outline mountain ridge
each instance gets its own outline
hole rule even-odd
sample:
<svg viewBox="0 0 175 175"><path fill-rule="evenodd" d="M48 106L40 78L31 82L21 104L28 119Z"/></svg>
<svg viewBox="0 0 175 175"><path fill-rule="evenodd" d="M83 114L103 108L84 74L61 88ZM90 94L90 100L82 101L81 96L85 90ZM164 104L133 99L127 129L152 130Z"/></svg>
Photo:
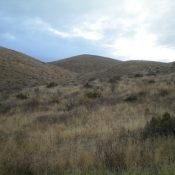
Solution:
<svg viewBox="0 0 175 175"><path fill-rule="evenodd" d="M129 76L133 77L138 74L148 74L152 75L157 74L165 74L175 72L175 62L170 63L166 63L150 61L124 61L116 60L111 58L100 56L87 54L79 55L56 61L52 62L43 62L20 52L2 47L0 47L0 91L7 91L12 90L19 89L30 86L35 86L49 83L50 82L56 82L61 84L70 83L86 82L90 79L98 79L108 81L116 77Z"/></svg>
<svg viewBox="0 0 175 175"><path fill-rule="evenodd" d="M173 67L173 70L172 67L173 63L167 63L152 61L136 60L124 61L116 60L111 58L103 57L95 55L90 55L84 54L86 55L81 55L75 56L68 58L52 62L51 64L53 64L61 67L70 71L75 72L78 74L78 78L81 80L95 79L93 78L104 80L112 79L117 76L133 76L136 74L147 74L166 73L170 73L175 71Z"/></svg>

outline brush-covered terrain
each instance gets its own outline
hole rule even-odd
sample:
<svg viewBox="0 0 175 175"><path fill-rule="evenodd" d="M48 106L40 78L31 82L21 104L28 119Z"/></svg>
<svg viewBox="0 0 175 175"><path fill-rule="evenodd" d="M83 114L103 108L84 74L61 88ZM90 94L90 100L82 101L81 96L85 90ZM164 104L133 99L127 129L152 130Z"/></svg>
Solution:
<svg viewBox="0 0 175 175"><path fill-rule="evenodd" d="M85 55L86 64L79 58L72 58L50 64L23 57L19 61L13 58L13 56L6 53L6 57L0 53L0 65L5 62L9 64L2 64L4 68L0 67L0 89L9 88L8 93L4 90L0 92L0 174L5 175L117 175L174 175L175 169L175 63L166 64L162 63L132 61L134 62L123 62L105 58L91 56L88 59ZM25 73L32 67L32 74L36 76L40 73L40 69L48 70L45 76L50 77L44 82L42 72L38 80L41 84L35 83L35 78L30 79L33 84L20 86L20 90L12 88L16 86L16 78L25 79L29 74ZM14 78L10 70L14 70L24 72L17 74ZM5 78L11 78L11 82L14 86L9 85ZM25 61L25 70L21 68L21 61ZM11 64L11 69L8 68L10 61L15 62L15 64ZM52 74L53 70L58 71L57 74ZM36 67L30 66L34 62ZM4 76L5 73L11 76ZM88 67L84 68L87 63ZM67 61L71 61L70 65ZM29 82L29 78L25 81ZM62 74L59 74L60 69Z"/></svg>
<svg viewBox="0 0 175 175"><path fill-rule="evenodd" d="M1 47L0 48L0 91L2 91L9 92L14 91L30 86L34 86L38 85L45 84L48 82L55 81L55 82L64 83L71 80L74 75L72 72L68 71L65 70L60 67L52 65L47 64L28 56L13 50L8 49Z"/></svg>
<svg viewBox="0 0 175 175"><path fill-rule="evenodd" d="M89 55L81 55L69 58L58 61L52 62L52 65L55 65L63 68L69 71L73 72L77 74L77 79L81 81L82 82L84 82L90 79L99 79L104 81L108 81L110 79L116 79L122 76L131 77L136 77L146 75L154 75L171 73L175 71L175 67L173 63L165 63L149 61L121 61L99 56Z"/></svg>

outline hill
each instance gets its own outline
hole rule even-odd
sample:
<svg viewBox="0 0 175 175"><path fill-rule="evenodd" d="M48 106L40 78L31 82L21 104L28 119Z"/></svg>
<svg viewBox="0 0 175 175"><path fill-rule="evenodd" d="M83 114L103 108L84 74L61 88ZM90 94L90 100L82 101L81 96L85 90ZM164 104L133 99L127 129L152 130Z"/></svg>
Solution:
<svg viewBox="0 0 175 175"><path fill-rule="evenodd" d="M85 54L87 55L80 55L68 58L62 60L56 61L51 63L58 66L59 66L63 68L71 71L74 72L81 74L94 73L103 71L109 69L115 65L121 63L121 61L120 61L105 57L93 55L89 55Z"/></svg>
<svg viewBox="0 0 175 175"><path fill-rule="evenodd" d="M169 63L169 64L145 61L129 61L123 62L96 56L84 55L56 62L52 64L48 63L44 63L23 54L2 47L0 50L0 175L41 175L45 174L84 175L127 175L131 174L136 175L155 175L173 175L175 171L175 93L175 63ZM58 82L57 85L50 83L48 87L45 84L51 81ZM89 81L89 77L94 77L96 80ZM8 94L2 92L2 90L9 90ZM20 90L12 93L12 90ZM108 81L112 79L118 81ZM100 81L96 79L105 80Z"/></svg>
<svg viewBox="0 0 175 175"><path fill-rule="evenodd" d="M115 77L128 76L132 77L133 76L146 75L165 74L170 73L175 71L174 67L175 67L173 63L165 63L150 61L121 61L109 58L99 56L91 55L80 55L73 57L69 58L58 61L52 62L52 64L59 66L70 71L74 72L78 74L78 79L82 81L84 81L90 79L96 79L107 80L111 79Z"/></svg>
<svg viewBox="0 0 175 175"><path fill-rule="evenodd" d="M134 77L147 75L147 76L151 75L168 74L174 72L175 72L175 66L173 66L173 63L167 63L148 61L125 61L120 64L116 65L115 65L111 68L103 72L99 73L98 72L95 76L101 79L109 79L109 77L111 78L125 76Z"/></svg>
<svg viewBox="0 0 175 175"><path fill-rule="evenodd" d="M71 79L73 75L68 71L60 67L44 63L24 54L6 48L0 47L0 91L9 91L13 90L14 91L22 88L28 86L34 86L47 83L53 81L60 82L66 82L66 81Z"/></svg>
<svg viewBox="0 0 175 175"><path fill-rule="evenodd" d="M169 63L169 64L157 62L145 61L121 61L105 57L93 55L82 55L76 56L61 60L49 63L45 63L31 57L22 53L12 50L6 48L0 47L0 91L15 91L24 88L24 87L35 86L49 83L54 81L55 82L63 84L70 82L79 82L77 81L85 82L90 79L98 79L107 81L113 79L117 77L128 76L136 76L142 74L152 75L155 74L165 74L175 72L175 68L174 63Z"/></svg>

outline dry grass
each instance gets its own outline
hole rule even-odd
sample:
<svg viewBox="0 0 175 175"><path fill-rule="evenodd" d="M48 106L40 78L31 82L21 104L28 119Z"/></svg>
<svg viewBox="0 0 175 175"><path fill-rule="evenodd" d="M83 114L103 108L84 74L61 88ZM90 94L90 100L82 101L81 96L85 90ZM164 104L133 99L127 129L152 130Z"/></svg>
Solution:
<svg viewBox="0 0 175 175"><path fill-rule="evenodd" d="M121 61L94 55L78 55L80 56L75 56L70 58L57 61L50 63L52 64L65 69L72 72L76 73L78 80L82 82L87 82L88 80L99 79L103 81L107 81L111 80L113 81L117 81L123 76L127 76L135 78L136 77L142 77L145 75L151 76L152 75L172 73L175 72L175 68L173 63L165 63L149 61Z"/></svg>
<svg viewBox="0 0 175 175"><path fill-rule="evenodd" d="M117 173L125 175L130 174L152 174L169 175L174 173L175 161L175 140L173 136L152 138L144 140L141 138L142 130L146 124L152 117L160 116L167 111L174 117L175 113L175 104L173 100L175 97L175 76L169 75L154 77L141 77L134 79L123 79L115 83L115 87L111 89L111 83L94 82L91 87L86 87L80 85L74 86L63 86L59 85L50 89L45 86L41 86L37 88L26 89L20 92L22 95L27 94L27 98L21 99L17 94L13 94L1 101L1 107L10 106L6 111L0 113L0 174L5 175L38 175L45 174L49 175L58 174L113 174ZM100 96L91 97L87 96L87 92L93 92L99 89ZM127 96L135 95L138 99L134 101L125 101Z"/></svg>
<svg viewBox="0 0 175 175"><path fill-rule="evenodd" d="M44 84L55 81L59 83L64 83L70 81L74 78L74 73L70 73L69 71L63 69L63 68L52 65L47 64L28 56L18 52L8 49L0 47L0 91L8 92L20 90L26 87L36 86Z"/></svg>

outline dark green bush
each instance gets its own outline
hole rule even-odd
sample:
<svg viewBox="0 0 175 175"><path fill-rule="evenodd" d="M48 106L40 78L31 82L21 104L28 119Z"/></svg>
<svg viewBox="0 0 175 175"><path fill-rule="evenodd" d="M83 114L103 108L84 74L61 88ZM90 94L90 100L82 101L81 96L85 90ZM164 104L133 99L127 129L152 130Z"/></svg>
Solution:
<svg viewBox="0 0 175 175"><path fill-rule="evenodd" d="M161 89L159 92L160 96L164 97L168 95L169 94L168 90L164 89Z"/></svg>
<svg viewBox="0 0 175 175"><path fill-rule="evenodd" d="M102 96L101 92L99 90L95 90L93 91L89 91L85 93L85 96L89 98L90 98L94 99L92 98L98 98Z"/></svg>
<svg viewBox="0 0 175 175"><path fill-rule="evenodd" d="M146 83L150 84L154 84L155 82L155 80L151 80L153 79L147 81L149 82Z"/></svg>
<svg viewBox="0 0 175 175"><path fill-rule="evenodd" d="M124 101L129 102L134 102L138 100L137 96L133 94L129 95L124 99Z"/></svg>
<svg viewBox="0 0 175 175"><path fill-rule="evenodd" d="M23 100L27 99L28 97L28 95L23 93L20 93L16 95L16 98Z"/></svg>
<svg viewBox="0 0 175 175"><path fill-rule="evenodd" d="M172 118L169 113L164 113L162 117L161 118L157 118L153 117L146 125L144 129L143 134L144 138L147 138L161 136L175 136L175 118Z"/></svg>
<svg viewBox="0 0 175 175"><path fill-rule="evenodd" d="M57 86L59 85L55 82L51 82L45 87L50 88L52 88Z"/></svg>
<svg viewBox="0 0 175 175"><path fill-rule="evenodd" d="M5 104L7 103L3 104L5 103L0 103L0 114L4 114L10 111L11 109L11 105Z"/></svg>
<svg viewBox="0 0 175 175"><path fill-rule="evenodd" d="M88 83L84 84L84 88L92 88L93 86L87 82Z"/></svg>
<svg viewBox="0 0 175 175"><path fill-rule="evenodd" d="M116 83L116 82L121 80L121 76L115 76L109 79L109 83Z"/></svg>
<svg viewBox="0 0 175 175"><path fill-rule="evenodd" d="M138 77L143 77L143 74L141 73L137 73L133 75L135 76L134 77L138 78L136 77L140 78Z"/></svg>

